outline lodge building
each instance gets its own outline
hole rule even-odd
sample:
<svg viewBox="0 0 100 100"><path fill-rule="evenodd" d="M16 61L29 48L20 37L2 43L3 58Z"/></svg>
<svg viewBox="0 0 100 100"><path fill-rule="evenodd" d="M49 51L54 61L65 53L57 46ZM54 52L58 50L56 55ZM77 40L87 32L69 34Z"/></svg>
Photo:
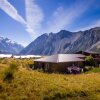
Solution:
<svg viewBox="0 0 100 100"><path fill-rule="evenodd" d="M43 69L44 71L51 72L67 72L68 68L74 66L79 68L83 68L84 66L84 62L85 56L81 54L57 54L53 55L45 57L35 60L34 61L34 69Z"/></svg>

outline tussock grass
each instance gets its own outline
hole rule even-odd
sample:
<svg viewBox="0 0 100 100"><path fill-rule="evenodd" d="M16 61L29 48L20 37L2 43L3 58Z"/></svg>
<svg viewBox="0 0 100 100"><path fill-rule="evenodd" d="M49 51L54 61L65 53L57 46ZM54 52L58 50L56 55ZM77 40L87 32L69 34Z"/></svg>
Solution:
<svg viewBox="0 0 100 100"><path fill-rule="evenodd" d="M18 66L18 70L15 72L13 77L14 77L10 83L4 82L1 76L0 77L0 100L100 100L100 73L81 74L79 75L70 75L54 74L50 74L27 69L27 67L23 66L22 66L24 61L20 61L19 59L20 66ZM0 76L4 69L8 68L9 67L5 67L4 68L5 64L3 70L0 70ZM0 65L2 65L1 63Z"/></svg>
<svg viewBox="0 0 100 100"><path fill-rule="evenodd" d="M3 75L3 79L4 81L8 81L8 82L12 81L13 78L14 80L14 75L17 70L18 70L18 66L19 66L17 62L14 61L10 63L9 67L4 70Z"/></svg>

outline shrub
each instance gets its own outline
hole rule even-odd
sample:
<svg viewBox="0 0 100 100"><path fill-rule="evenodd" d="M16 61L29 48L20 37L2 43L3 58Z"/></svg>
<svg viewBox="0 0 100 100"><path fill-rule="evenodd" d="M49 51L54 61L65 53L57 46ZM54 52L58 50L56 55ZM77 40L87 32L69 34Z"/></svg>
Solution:
<svg viewBox="0 0 100 100"><path fill-rule="evenodd" d="M3 64L7 64L8 62L7 58L3 58L1 63Z"/></svg>
<svg viewBox="0 0 100 100"><path fill-rule="evenodd" d="M34 63L32 59L24 59L24 61L23 59L21 63L24 68L30 69L31 68L32 70Z"/></svg>
<svg viewBox="0 0 100 100"><path fill-rule="evenodd" d="M15 62L11 62L9 67L4 70L3 80L5 81L9 81L10 82L13 78L14 80L14 74L17 70L18 68L18 64Z"/></svg>
<svg viewBox="0 0 100 100"><path fill-rule="evenodd" d="M15 71L17 70L19 65L18 62L14 61L13 60L10 64L9 68L10 66L10 70L11 68L14 72Z"/></svg>
<svg viewBox="0 0 100 100"><path fill-rule="evenodd" d="M95 62L92 56L90 55L91 56L87 56L85 59L86 63L86 65L93 66L95 65Z"/></svg>

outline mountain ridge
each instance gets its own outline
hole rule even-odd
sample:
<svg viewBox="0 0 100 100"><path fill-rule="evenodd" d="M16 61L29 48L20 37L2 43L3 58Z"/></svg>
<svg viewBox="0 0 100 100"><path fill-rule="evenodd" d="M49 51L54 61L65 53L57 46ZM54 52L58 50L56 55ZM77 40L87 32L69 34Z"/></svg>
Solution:
<svg viewBox="0 0 100 100"><path fill-rule="evenodd" d="M14 54L18 54L24 47L20 44L18 44L18 43L7 38L1 37L0 38L0 53L5 53Z"/></svg>
<svg viewBox="0 0 100 100"><path fill-rule="evenodd" d="M43 34L36 39L32 42L24 49L19 53L22 54L29 54L44 55L48 55L62 53L74 53L80 51L84 51L89 50L94 51L98 51L99 54L100 52L99 50L95 50L91 48L93 48L92 46L96 44L96 43L100 41L100 27L94 27L96 28L92 28L88 30L75 32L65 31L67 30L62 30L57 33L55 33Z"/></svg>

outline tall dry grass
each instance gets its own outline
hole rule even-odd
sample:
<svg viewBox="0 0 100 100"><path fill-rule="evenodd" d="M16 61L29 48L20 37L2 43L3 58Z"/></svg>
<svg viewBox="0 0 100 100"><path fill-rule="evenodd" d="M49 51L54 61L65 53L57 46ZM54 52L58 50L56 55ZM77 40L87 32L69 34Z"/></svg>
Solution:
<svg viewBox="0 0 100 100"><path fill-rule="evenodd" d="M12 61L7 61L8 64L0 64L0 67L3 67L1 71L0 69L0 100L100 100L100 73L81 74L79 75L69 75L55 74L51 74L35 71L27 68L28 66L27 67L23 66L24 61L26 62L26 60L18 60L17 61L18 65L19 63L18 69L14 74L12 81L9 83L5 81L3 81L2 74L3 73L5 69L9 67L8 65L14 60L15 62L16 60L14 59L8 59Z"/></svg>

